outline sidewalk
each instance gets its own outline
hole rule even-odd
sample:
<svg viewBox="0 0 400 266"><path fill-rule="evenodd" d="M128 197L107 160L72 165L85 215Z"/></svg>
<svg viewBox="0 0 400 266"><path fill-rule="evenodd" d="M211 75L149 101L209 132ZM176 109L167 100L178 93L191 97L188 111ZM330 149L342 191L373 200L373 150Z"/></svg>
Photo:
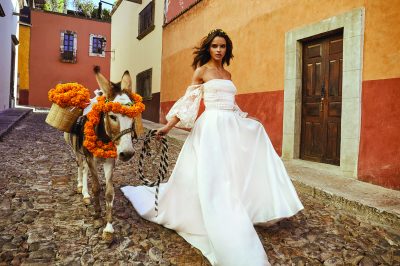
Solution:
<svg viewBox="0 0 400 266"><path fill-rule="evenodd" d="M371 184L347 177L343 177L336 167L331 165L315 163L301 160L285 160L284 162L288 173L299 192L308 194L338 208L345 209L356 215L360 215L365 219L377 224L388 226L393 230L400 232L400 191L393 190ZM189 132L175 128L170 131L169 136L184 142ZM157 129L163 125L143 120L144 127L151 129Z"/></svg>
<svg viewBox="0 0 400 266"><path fill-rule="evenodd" d="M12 109L8 109L1 111L0 112L0 142L4 136L13 128L16 123L22 119L29 113L33 110L30 109L18 108L10 108Z"/></svg>

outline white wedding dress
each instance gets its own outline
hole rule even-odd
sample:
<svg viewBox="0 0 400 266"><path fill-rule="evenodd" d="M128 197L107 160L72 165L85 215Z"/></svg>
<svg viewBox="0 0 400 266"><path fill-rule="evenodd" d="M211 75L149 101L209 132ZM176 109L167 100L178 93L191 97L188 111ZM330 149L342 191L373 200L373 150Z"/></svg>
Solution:
<svg viewBox="0 0 400 266"><path fill-rule="evenodd" d="M192 245L200 250L212 265L233 266L249 266L270 265L265 251L253 225L294 215L303 208L289 177L281 160L275 151L262 125L253 119L246 118L247 114L241 111L235 102L236 88L231 80L213 79L203 84L190 86L183 97L178 100L167 115L167 121L176 115L180 118L179 127L193 127L183 146L172 174L168 182L160 185L159 200L159 211L157 217L154 208L155 189L143 186L127 186L122 188L124 195L130 200L137 211L143 218L174 230ZM201 97L204 97L205 110L195 123L199 108Z"/></svg>

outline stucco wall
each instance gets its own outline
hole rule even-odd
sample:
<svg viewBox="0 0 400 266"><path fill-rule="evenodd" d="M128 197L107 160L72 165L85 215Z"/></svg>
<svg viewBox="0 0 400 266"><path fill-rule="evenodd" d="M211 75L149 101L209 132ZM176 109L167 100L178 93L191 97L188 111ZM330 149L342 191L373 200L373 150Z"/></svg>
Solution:
<svg viewBox="0 0 400 266"><path fill-rule="evenodd" d="M399 123L398 117L392 115L399 112L399 106L393 103L399 87L400 65L400 8L400 0L380 1L352 0L342 1L327 1L323 2L316 0L304 1L282 0L269 1L211 0L204 0L167 26L163 33L161 109L163 114L167 112L174 101L180 97L189 83L193 72L190 68L193 48L213 28L223 28L232 37L234 59L228 68L238 89L237 101L244 109L262 120L275 148L279 153L282 144L283 96L285 73L285 33L350 11L361 7L365 8L365 15L362 68L362 97L358 95L361 100L361 117L354 117L361 120L360 154L358 167L360 179L394 188L400 187L400 176L399 165L391 155L399 151L400 141L392 135L391 128ZM379 104L386 107L379 110L379 119L375 119L377 115L375 108L369 108L379 98ZM377 133L385 141L375 142L373 150L368 148L370 140L375 139ZM386 156L380 157L379 151L384 149ZM380 127L382 121L385 127ZM256 95L264 97L251 97Z"/></svg>
<svg viewBox="0 0 400 266"><path fill-rule="evenodd" d="M19 2L16 0L6 1L1 2L3 10L4 10L5 16L0 18L0 32L1 36L0 41L0 55L1 61L0 66L0 111L9 108L10 85L11 57L11 35L19 36L18 31L18 16L13 16L12 13L19 11ZM18 66L17 62L18 54L18 46L16 46L16 55L14 83L14 90L16 93L17 79L17 72Z"/></svg>
<svg viewBox="0 0 400 266"><path fill-rule="evenodd" d="M151 0L143 0L141 5L127 1L123 1L112 16L112 33L111 37L113 41L111 50L115 50L115 56L111 62L111 76L112 80L120 80L124 71L129 70L132 76L134 84L134 89L136 86L136 75L145 70L152 68L152 93L160 92L161 66L161 51L163 15L163 1L155 1L155 29L139 41L137 38L138 34L138 14Z"/></svg>
<svg viewBox="0 0 400 266"><path fill-rule="evenodd" d="M31 39L30 62L29 104L33 106L44 107L48 107L52 104L48 100L47 96L48 90L60 82L70 82L72 81L80 83L93 91L98 88L93 71L93 65L99 65L103 74L109 78L110 62L110 54L106 53L105 57L95 57L89 56L89 52L90 34L93 34L105 36L107 40L107 50L111 44L111 27L110 23L68 16L60 14L33 10L31 13ZM60 62L60 33L66 30L77 32L77 64Z"/></svg>
<svg viewBox="0 0 400 266"><path fill-rule="evenodd" d="M233 41L235 58L229 68L240 93L283 90L284 74L284 54L285 32L362 6L366 7L366 13L363 78L365 80L399 77L400 67L398 63L400 55L400 27L394 26L399 24L400 0L384 1L330 1L321 6L320 1L296 1L282 0L270 1L210 0L204 0L167 26L163 34L163 72L161 101L176 100L190 81L191 74L190 65L192 58L192 48L199 43L200 39L212 29L218 27L223 29L229 34ZM376 49L382 52L377 53Z"/></svg>

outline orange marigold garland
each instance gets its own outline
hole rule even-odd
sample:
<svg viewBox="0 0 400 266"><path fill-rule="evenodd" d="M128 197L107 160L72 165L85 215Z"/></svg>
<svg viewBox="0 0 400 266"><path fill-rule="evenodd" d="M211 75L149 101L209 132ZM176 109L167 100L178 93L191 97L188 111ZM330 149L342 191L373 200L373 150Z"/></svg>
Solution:
<svg viewBox="0 0 400 266"><path fill-rule="evenodd" d="M88 120L85 124L84 128L85 140L83 144L95 157L108 158L113 158L117 157L116 148L112 141L105 143L97 139L95 131L95 126L99 124L100 120L100 116L102 112L110 112L119 113L127 116L133 118L143 112L146 106L142 102L142 98L139 94L132 93L131 96L135 104L126 105L116 102L107 102L105 96L101 96L97 97L97 103L93 105L92 109L87 115Z"/></svg>
<svg viewBox="0 0 400 266"><path fill-rule="evenodd" d="M78 107L83 109L89 104L90 100L90 94L89 90L82 85L77 83L66 83L62 84L57 84L56 87L51 89L48 93L48 97L50 101L58 105L63 108L71 106Z"/></svg>

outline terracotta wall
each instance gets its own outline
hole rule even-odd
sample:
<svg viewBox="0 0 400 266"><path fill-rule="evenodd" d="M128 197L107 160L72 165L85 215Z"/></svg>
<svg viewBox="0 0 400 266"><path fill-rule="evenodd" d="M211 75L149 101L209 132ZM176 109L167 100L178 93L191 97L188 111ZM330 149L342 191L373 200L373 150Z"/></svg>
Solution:
<svg viewBox="0 0 400 266"><path fill-rule="evenodd" d="M359 160L358 175L361 180L369 182L390 188L400 189L400 110L399 106L400 92L400 78L388 79L368 81L363 81L362 106L362 121Z"/></svg>
<svg viewBox="0 0 400 266"><path fill-rule="evenodd" d="M283 91L275 91L271 92L248 93L237 95L236 100L241 109L249 113L250 116L257 117L263 123L272 143L280 143L282 138L282 133L283 123L282 119L283 115ZM175 101L167 101L161 103L160 112L161 123L166 123L165 116L171 108ZM282 154L282 149L281 145L273 145L278 154ZM204 106L202 105L199 112L200 116L204 108Z"/></svg>
<svg viewBox="0 0 400 266"><path fill-rule="evenodd" d="M178 1L165 1L166 6L165 7L165 12L164 23L170 23L173 19L177 17L182 13L189 9L192 6L201 1L202 0L182 0Z"/></svg>
<svg viewBox="0 0 400 266"><path fill-rule="evenodd" d="M80 83L93 91L98 87L92 70L94 65L100 65L103 74L108 78L110 74L110 53L106 53L106 57L93 57L89 56L89 35L93 34L105 36L107 40L107 47L111 46L111 24L106 22L73 17L55 13L33 10L31 14L31 21L32 25L31 34L30 67L30 83L29 104L33 106L48 107L52 104L47 100L47 91L60 82L68 82L72 81ZM66 30L77 32L77 63L64 63L60 61L60 33Z"/></svg>

